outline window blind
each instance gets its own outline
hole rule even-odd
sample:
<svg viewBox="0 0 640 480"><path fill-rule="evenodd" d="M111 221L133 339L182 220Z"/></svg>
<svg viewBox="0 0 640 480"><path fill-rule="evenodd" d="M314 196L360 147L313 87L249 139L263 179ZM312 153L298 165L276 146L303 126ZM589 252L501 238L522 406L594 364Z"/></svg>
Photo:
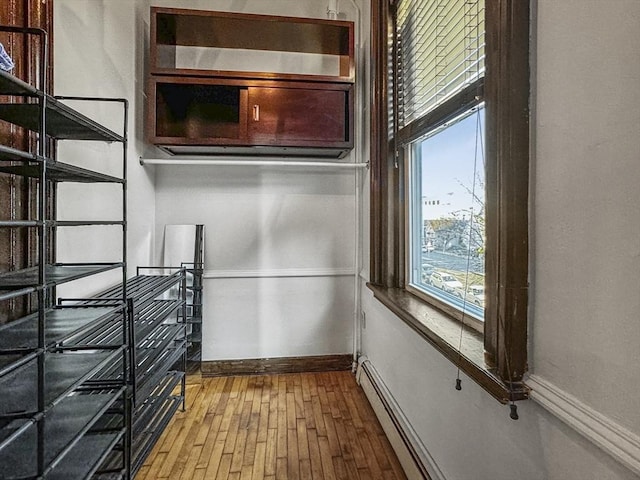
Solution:
<svg viewBox="0 0 640 480"><path fill-rule="evenodd" d="M484 0L397 0L396 32L396 86L398 97L398 127L401 128L424 115L464 88L484 76L484 51L485 39Z"/></svg>

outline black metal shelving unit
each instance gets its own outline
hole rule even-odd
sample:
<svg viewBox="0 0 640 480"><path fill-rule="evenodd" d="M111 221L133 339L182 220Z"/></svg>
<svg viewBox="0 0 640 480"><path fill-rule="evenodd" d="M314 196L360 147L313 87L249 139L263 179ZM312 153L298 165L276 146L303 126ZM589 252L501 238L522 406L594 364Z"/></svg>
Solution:
<svg viewBox="0 0 640 480"><path fill-rule="evenodd" d="M104 470L103 461L113 452L119 452L119 462L110 466L109 473L114 478L131 479L131 386L133 379L131 364L131 317L128 313L125 292L98 305L66 300L55 300L56 286L119 268L124 282L127 278L126 261L126 227L127 101L123 99L54 97L46 92L47 52L47 36L43 30L0 25L0 31L37 38L39 42L39 77L38 88L0 70L0 120L27 130L35 151L24 151L0 144L0 175L30 178L37 187L37 204L33 218L0 220L1 229L31 228L37 245L36 264L26 269L0 272L0 302L11 302L26 297L33 313L0 326L0 433L0 476L5 479L85 479ZM57 221L52 203L58 182L110 183L122 185L122 218L114 221ZM78 226L116 226L122 229L121 259L109 263L60 263L55 261L52 245L57 228ZM122 177L117 177L58 162L54 157L55 146L58 140L84 140L122 143ZM117 102L123 106L123 134L116 133L66 105L66 101ZM111 325L116 336L110 343L90 334ZM118 365L117 372L110 368Z"/></svg>
<svg viewBox="0 0 640 480"><path fill-rule="evenodd" d="M185 288L186 282L185 269L168 269L157 267L138 267L137 275L127 280L125 289L127 298L132 340L135 347L132 351L133 379L133 405L131 432L131 455L133 476L138 471L175 412L181 407L185 408L185 383L187 336L185 317L186 303ZM108 323L89 332L85 336L73 341L94 342L99 339L102 343L115 345L118 340L117 323ZM122 297L123 291L122 284L103 291L86 304L96 307ZM117 376L122 369L117 363L103 369L102 375L109 377ZM118 455L113 455L105 464L110 465L118 461Z"/></svg>
<svg viewBox="0 0 640 480"><path fill-rule="evenodd" d="M203 290L204 258L204 225L196 225L195 238L194 261L189 263L184 262L180 265L186 270L186 315L185 322L187 325L188 338L187 351L187 369L190 373L200 370L202 354Z"/></svg>

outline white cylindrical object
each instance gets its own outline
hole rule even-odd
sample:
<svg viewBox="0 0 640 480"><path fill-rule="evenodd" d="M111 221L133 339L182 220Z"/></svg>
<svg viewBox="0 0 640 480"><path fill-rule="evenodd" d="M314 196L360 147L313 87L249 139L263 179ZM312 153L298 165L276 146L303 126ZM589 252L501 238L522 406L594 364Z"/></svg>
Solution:
<svg viewBox="0 0 640 480"><path fill-rule="evenodd" d="M271 166L286 167L312 167L343 168L347 169L352 168L368 168L368 163L364 163L319 161L311 161L303 159L299 160L274 161L270 160L255 160L233 159L217 158L213 159L203 158L178 158L174 159L168 158L159 158L157 159L140 157L140 163L143 165L180 165L185 166L190 165L213 166L263 166L267 167Z"/></svg>

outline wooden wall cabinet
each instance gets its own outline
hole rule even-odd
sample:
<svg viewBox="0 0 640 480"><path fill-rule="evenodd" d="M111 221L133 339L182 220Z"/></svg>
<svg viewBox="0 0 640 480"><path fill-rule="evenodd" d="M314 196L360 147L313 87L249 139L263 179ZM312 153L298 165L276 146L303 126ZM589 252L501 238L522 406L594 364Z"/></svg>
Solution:
<svg viewBox="0 0 640 480"><path fill-rule="evenodd" d="M151 142L174 154L208 154L225 153L248 154L285 154L341 158L353 146L351 127L353 87L349 84L246 80L233 79L155 76L150 79L149 93L152 100L149 108L148 133Z"/></svg>
<svg viewBox="0 0 640 480"><path fill-rule="evenodd" d="M148 141L173 154L291 155L342 158L353 146L353 110L354 50L352 22L151 7L150 77L148 86L147 135Z"/></svg>

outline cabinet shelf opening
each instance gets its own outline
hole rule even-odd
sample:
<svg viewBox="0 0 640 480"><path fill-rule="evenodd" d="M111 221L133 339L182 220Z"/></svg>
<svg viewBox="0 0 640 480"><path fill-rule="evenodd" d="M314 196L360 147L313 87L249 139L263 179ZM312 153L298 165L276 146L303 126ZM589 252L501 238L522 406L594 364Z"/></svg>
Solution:
<svg viewBox="0 0 640 480"><path fill-rule="evenodd" d="M246 131L246 120L241 113L241 104L246 104L246 89L235 86L219 85L207 85L197 84L193 85L164 83L157 86L156 94L157 116L158 120L156 126L157 136L164 137L199 138L214 138L237 139L243 137L243 127Z"/></svg>
<svg viewBox="0 0 640 480"><path fill-rule="evenodd" d="M152 15L152 33L156 50L154 68L165 72L172 69L217 72L221 71L253 73L268 72L272 74L284 74L351 78L353 53L352 48L353 27L350 22L330 20L282 17L207 11L155 8L156 15ZM256 57L255 52L260 50L260 55Z"/></svg>

